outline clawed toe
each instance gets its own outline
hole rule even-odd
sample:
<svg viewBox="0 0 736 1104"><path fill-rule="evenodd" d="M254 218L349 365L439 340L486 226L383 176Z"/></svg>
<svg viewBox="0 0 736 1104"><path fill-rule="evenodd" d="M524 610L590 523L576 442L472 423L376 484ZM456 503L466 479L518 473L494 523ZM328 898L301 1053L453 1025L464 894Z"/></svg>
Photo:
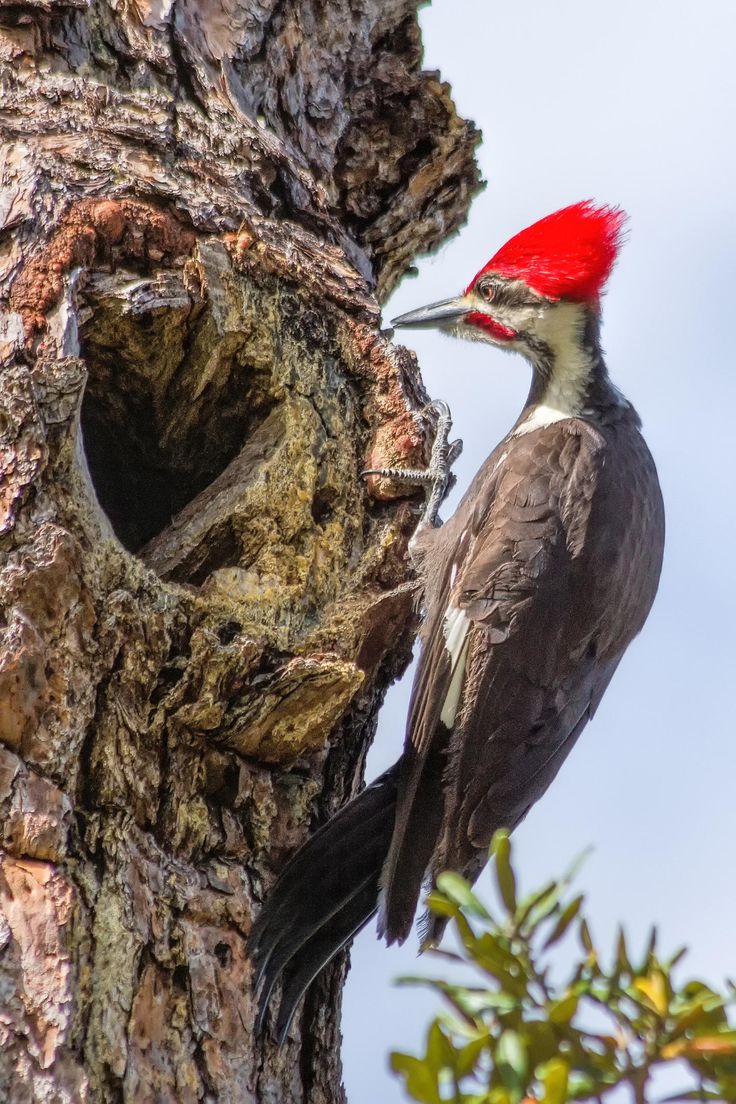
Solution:
<svg viewBox="0 0 736 1104"><path fill-rule="evenodd" d="M362 477L377 476L407 483L422 485L428 488L427 498L421 520L423 524L435 527L439 524L438 517L439 508L447 492L452 465L462 452L463 444L460 438L450 443L448 439L452 424L451 412L447 403L442 400L434 400L425 406L424 411L433 410L438 416L428 469L421 470L409 470L390 468L364 469L361 473Z"/></svg>
<svg viewBox="0 0 736 1104"><path fill-rule="evenodd" d="M423 408L424 412L432 410L435 411L440 419L445 419L451 422L451 412L449 406L444 400L438 399L433 399Z"/></svg>
<svg viewBox="0 0 736 1104"><path fill-rule="evenodd" d="M448 451L447 462L449 467L453 467L452 466L462 453L464 447L462 439L457 439L448 445Z"/></svg>

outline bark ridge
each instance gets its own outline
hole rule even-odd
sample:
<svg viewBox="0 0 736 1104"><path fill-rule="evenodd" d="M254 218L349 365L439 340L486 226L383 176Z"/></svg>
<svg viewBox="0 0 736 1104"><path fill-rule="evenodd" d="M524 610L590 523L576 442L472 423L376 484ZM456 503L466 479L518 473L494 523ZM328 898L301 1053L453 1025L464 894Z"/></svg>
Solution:
<svg viewBox="0 0 736 1104"><path fill-rule="evenodd" d="M314 825L355 791L383 692L407 662L415 625L404 555L417 513L398 487L359 479L362 467L417 465L426 452L429 427L414 357L376 331L380 302L415 258L458 228L478 182L473 125L459 119L438 75L422 73L415 5L407 0L254 0L115 4L99 0L29 0L0 8L0 231L0 1098L13 1102L333 1101L341 1099L337 1015L344 962L319 984L282 1055L254 1040L250 969L244 949L254 912L281 865Z"/></svg>

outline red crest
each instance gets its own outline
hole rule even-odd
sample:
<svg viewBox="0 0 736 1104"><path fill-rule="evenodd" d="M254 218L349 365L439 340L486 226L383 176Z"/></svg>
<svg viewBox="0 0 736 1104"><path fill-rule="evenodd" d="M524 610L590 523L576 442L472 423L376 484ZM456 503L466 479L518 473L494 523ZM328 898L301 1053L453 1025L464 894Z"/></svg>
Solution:
<svg viewBox="0 0 736 1104"><path fill-rule="evenodd" d="M627 215L618 207L597 206L589 199L557 211L518 233L503 245L472 281L467 290L470 291L481 275L491 271L504 277L522 279L536 292L552 300L565 298L577 301L596 301L609 276L621 244L623 228Z"/></svg>

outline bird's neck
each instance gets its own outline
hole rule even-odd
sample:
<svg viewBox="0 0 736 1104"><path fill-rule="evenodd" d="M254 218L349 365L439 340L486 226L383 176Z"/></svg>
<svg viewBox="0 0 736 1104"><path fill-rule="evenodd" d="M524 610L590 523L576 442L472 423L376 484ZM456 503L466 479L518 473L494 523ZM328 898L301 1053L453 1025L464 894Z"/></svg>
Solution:
<svg viewBox="0 0 736 1104"><path fill-rule="evenodd" d="M550 313L545 325L530 345L530 357L533 369L532 383L525 407L517 425L525 432L549 423L571 417L586 417L595 420L613 418L633 409L610 380L601 349L599 316L596 310L584 304L561 303Z"/></svg>

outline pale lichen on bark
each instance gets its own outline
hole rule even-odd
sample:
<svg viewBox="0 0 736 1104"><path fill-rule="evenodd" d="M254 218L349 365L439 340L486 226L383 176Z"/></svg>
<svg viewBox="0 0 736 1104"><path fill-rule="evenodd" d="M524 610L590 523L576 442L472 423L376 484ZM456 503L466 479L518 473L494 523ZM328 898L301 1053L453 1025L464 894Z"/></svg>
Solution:
<svg viewBox="0 0 736 1104"><path fill-rule="evenodd" d="M0 1099L11 1101L331 1101L341 1098L337 1012L344 962L320 981L282 1054L255 1039L245 943L253 912L282 863L311 827L356 787L384 688L407 662L414 623L404 552L417 513L396 487L359 478L362 467L417 462L427 450L426 398L412 356L377 333L379 302L419 252L431 248L459 226L477 182L473 126L457 118L445 85L420 69L415 5L407 0L244 0L231 4L29 0L0 8L0 781Z"/></svg>

